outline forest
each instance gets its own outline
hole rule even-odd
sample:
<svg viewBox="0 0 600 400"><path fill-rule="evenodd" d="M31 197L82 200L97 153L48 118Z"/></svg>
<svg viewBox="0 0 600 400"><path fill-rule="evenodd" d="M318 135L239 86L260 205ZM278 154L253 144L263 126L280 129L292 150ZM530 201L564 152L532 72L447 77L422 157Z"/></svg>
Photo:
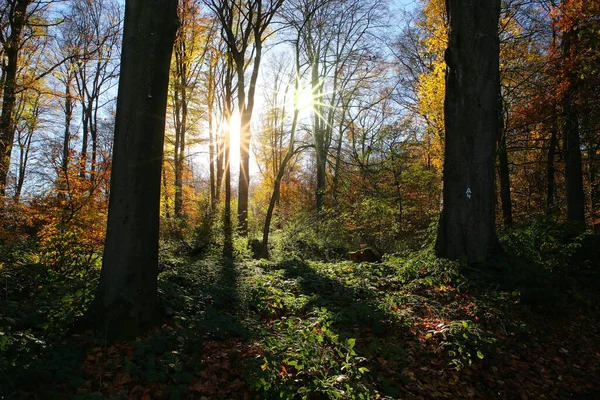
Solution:
<svg viewBox="0 0 600 400"><path fill-rule="evenodd" d="M522 399L599 399L600 391L600 0L0 0L0 400L29 399Z"/></svg>

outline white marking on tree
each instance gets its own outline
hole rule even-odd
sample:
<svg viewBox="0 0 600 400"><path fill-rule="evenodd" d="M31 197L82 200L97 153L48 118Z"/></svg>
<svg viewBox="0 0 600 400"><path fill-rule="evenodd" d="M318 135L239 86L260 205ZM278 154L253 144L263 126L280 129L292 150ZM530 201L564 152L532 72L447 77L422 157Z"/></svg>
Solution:
<svg viewBox="0 0 600 400"><path fill-rule="evenodd" d="M470 201L472 194L472 192L470 188L467 188L466 193L467 199L469 199Z"/></svg>

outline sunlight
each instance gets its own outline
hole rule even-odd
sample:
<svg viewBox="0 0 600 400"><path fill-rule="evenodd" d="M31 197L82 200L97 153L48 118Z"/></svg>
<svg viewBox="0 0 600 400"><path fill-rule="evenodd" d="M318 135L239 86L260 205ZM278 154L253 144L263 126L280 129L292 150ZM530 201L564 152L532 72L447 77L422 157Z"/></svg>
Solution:
<svg viewBox="0 0 600 400"><path fill-rule="evenodd" d="M297 105L298 103L298 110L302 112L302 111L309 110L313 107L314 102L312 90L310 86L306 86L301 88L298 94Z"/></svg>
<svg viewBox="0 0 600 400"><path fill-rule="evenodd" d="M238 114L233 114L229 124L225 123L221 124L221 131L224 136L229 129L230 132L230 163L232 176L237 175L237 173L240 161L240 118Z"/></svg>

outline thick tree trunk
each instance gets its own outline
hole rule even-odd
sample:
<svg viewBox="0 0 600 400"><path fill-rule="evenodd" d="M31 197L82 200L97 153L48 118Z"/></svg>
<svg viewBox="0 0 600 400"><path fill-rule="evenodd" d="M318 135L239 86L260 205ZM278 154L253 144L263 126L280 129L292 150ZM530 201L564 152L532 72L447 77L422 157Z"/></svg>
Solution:
<svg viewBox="0 0 600 400"><path fill-rule="evenodd" d="M445 145L443 203L437 237L436 250L439 256L454 259L465 258L470 262L483 261L498 244L495 228L495 149L499 131L500 100L499 91L499 48L498 25L500 10L500 0L447 0L450 25L449 46L445 55L447 66L445 108Z"/></svg>
<svg viewBox="0 0 600 400"><path fill-rule="evenodd" d="M102 270L99 285L91 311L98 329L110 339L131 339L142 333L156 322L158 314L157 287L160 192L165 120L170 62L177 25L177 0L127 0L126 5L123 44L114 144L108 223Z"/></svg>
<svg viewBox="0 0 600 400"><path fill-rule="evenodd" d="M6 40L4 51L4 56L6 59L6 63L3 69L4 75L2 105L0 117L0 196L4 196L9 172L12 150L15 134L15 128L13 118L16 104L17 82L17 74L19 59L19 51L21 47L22 32L26 22L27 8L33 0L15 0L14 10L11 16L11 34Z"/></svg>
<svg viewBox="0 0 600 400"><path fill-rule="evenodd" d="M563 147L565 163L566 196L567 198L567 220L570 221L585 224L585 201L583 185L583 180L580 139L579 134L579 121L576 108L576 76L574 76L574 72L570 71L567 76L569 85L563 96L562 108L563 128ZM564 32L561 45L562 49L562 55L566 61L569 57L577 37L576 27L572 27L570 31Z"/></svg>

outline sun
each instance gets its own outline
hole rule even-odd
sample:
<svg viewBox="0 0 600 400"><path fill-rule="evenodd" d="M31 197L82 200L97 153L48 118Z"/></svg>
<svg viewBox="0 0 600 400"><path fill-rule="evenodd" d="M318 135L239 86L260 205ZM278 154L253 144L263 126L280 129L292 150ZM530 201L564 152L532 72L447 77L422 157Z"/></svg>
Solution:
<svg viewBox="0 0 600 400"><path fill-rule="evenodd" d="M230 163L232 174L236 171L239 166L240 160L240 119L239 114L235 113L231 117L229 124L225 123L221 128L225 136L228 130L230 135Z"/></svg>
<svg viewBox="0 0 600 400"><path fill-rule="evenodd" d="M311 86L307 86L300 89L298 93L297 106L299 111L309 110L313 107L314 101L312 90Z"/></svg>

